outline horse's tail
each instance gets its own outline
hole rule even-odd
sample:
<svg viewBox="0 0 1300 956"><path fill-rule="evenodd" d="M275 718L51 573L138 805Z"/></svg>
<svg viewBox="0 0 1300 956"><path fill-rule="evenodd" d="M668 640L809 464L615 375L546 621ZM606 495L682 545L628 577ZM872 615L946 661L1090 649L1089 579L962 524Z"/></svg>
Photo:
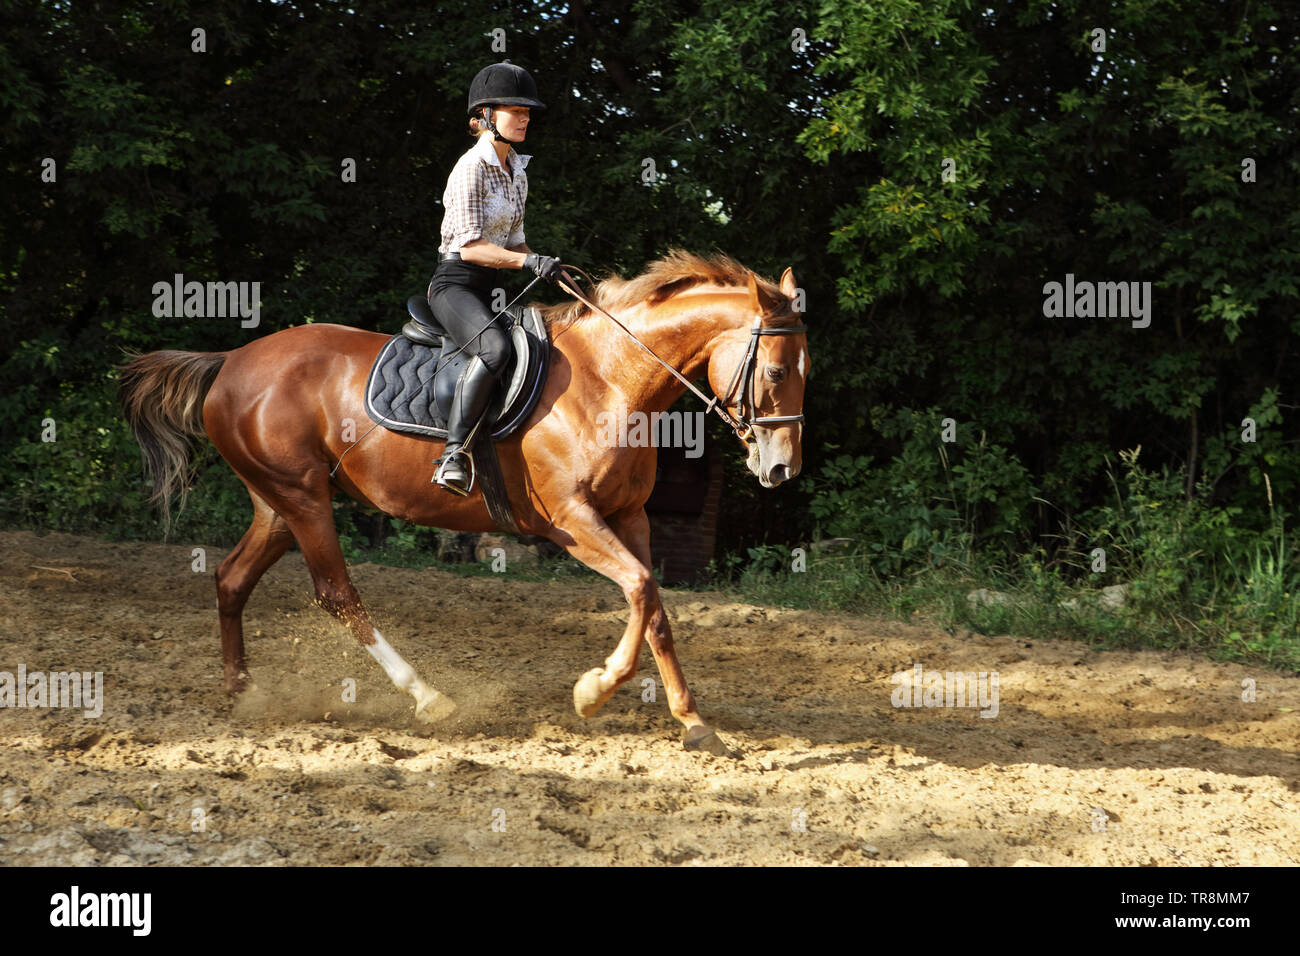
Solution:
<svg viewBox="0 0 1300 956"><path fill-rule="evenodd" d="M150 503L161 508L165 529L170 529L172 498L179 492L178 514L183 507L189 490L191 440L205 438L202 414L203 400L225 361L228 353L163 350L143 354L127 351L129 361L122 367L118 398L141 450L144 472L153 485Z"/></svg>

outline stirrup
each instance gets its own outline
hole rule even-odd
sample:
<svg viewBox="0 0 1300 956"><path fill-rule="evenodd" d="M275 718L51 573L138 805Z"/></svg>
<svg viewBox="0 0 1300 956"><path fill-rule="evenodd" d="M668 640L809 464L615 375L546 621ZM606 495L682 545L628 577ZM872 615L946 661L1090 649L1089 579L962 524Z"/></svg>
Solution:
<svg viewBox="0 0 1300 956"><path fill-rule="evenodd" d="M476 476L476 470L472 452L481 428L487 419L487 415L481 415L470 430L464 441L458 445L449 456L444 446L444 454L437 459L433 463L439 466L432 481L447 490L462 497L467 497L472 491ZM469 460L470 480L464 489L445 481L445 470L450 459L458 455L463 455Z"/></svg>
<svg viewBox="0 0 1300 956"><path fill-rule="evenodd" d="M432 480L441 487L461 497L467 497L472 491L476 476L476 471L473 456L462 448L449 455L444 454L433 462L439 466ZM445 471L451 460L460 455L469 461L469 482L464 488L449 482L445 479Z"/></svg>

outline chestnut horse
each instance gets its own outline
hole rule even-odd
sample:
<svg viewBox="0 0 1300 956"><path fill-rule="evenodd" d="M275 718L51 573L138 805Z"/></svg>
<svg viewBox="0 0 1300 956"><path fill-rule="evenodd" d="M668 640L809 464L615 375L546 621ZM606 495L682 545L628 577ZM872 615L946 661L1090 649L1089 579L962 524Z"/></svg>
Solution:
<svg viewBox="0 0 1300 956"><path fill-rule="evenodd" d="M510 504L521 532L546 537L620 586L631 608L625 632L609 658L577 679L573 693L576 712L590 718L636 671L643 638L653 651L673 715L683 724L686 748L726 752L714 730L701 718L683 674L651 569L650 528L644 506L656 479L655 447L611 447L596 424L599 413L664 412L686 390L679 378L639 348L628 331L691 381L705 373L721 407L737 409L749 467L767 488L794 477L801 469L802 407L809 360L792 271L787 268L777 285L722 254L707 259L674 249L634 280L606 279L594 289L595 305L617 312L625 330L578 302L541 307L552 334L550 370L540 401L520 431L496 444ZM362 397L370 367L389 336L342 325L310 324L275 332L227 353L160 351L134 356L122 369L120 396L166 521L175 495L184 507L191 440L207 436L249 490L254 510L252 525L215 573L226 690L236 694L248 681L241 611L261 575L297 540L314 582L316 602L343 622L398 686L415 697L417 717L430 722L450 715L456 705L422 679L373 626L348 573L334 523L332 497L338 489L372 508L415 524L464 531L495 530L479 487L467 498L449 494L430 482L440 440L376 428L349 442L368 420Z"/></svg>

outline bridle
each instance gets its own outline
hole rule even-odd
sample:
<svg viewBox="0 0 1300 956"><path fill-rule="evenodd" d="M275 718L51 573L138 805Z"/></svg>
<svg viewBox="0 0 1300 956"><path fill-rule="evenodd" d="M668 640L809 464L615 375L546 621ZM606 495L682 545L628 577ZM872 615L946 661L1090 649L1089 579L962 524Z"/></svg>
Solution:
<svg viewBox="0 0 1300 956"><path fill-rule="evenodd" d="M734 374L726 392L714 400L722 402L724 406L735 404L737 409L734 421L725 413L724 417L742 439L752 433L752 426L771 427L776 424L801 423L805 420L804 414L780 416L747 417L746 410L757 411L757 404L753 395L759 337L765 335L790 335L807 333L807 326L802 324L786 327L766 327L762 325L763 316L759 314L751 327L749 341L745 355ZM740 393L735 402L730 401L739 386Z"/></svg>
<svg viewBox="0 0 1300 956"><path fill-rule="evenodd" d="M763 316L759 313L750 329L749 340L745 355L737 367L724 395L709 398L672 366L659 356L617 319L583 295L567 272L561 271L565 284L557 283L581 302L611 320L643 350L667 369L706 405L706 411L715 411L742 441L750 437L754 426L765 427L804 422L805 414L778 416L750 416L750 412L758 410L753 395L759 337L765 335L793 335L806 333L807 327L803 324L785 327L762 326ZM562 270L572 269L580 274L594 287L595 283L584 270L568 264L562 264ZM737 412L733 415L726 409L734 404ZM739 394L734 402L732 398L739 387Z"/></svg>

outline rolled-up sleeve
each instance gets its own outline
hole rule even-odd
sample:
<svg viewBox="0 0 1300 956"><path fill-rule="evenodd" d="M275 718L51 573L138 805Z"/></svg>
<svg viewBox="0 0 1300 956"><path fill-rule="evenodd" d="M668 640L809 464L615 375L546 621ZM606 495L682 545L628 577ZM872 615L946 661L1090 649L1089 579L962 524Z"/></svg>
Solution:
<svg viewBox="0 0 1300 956"><path fill-rule="evenodd" d="M483 237L483 227L485 200L487 185L484 177L482 164L476 161L459 163L449 178L443 198L446 224L443 230L444 235L450 235L448 251L457 249L469 242Z"/></svg>

